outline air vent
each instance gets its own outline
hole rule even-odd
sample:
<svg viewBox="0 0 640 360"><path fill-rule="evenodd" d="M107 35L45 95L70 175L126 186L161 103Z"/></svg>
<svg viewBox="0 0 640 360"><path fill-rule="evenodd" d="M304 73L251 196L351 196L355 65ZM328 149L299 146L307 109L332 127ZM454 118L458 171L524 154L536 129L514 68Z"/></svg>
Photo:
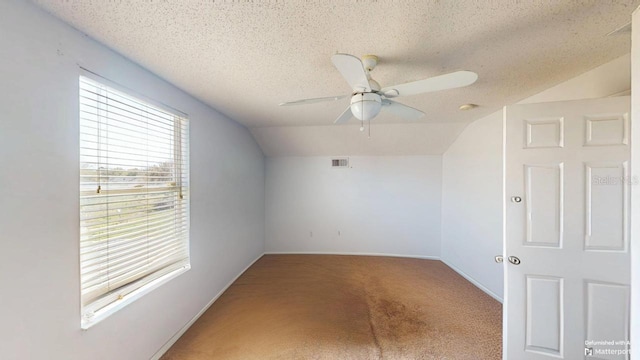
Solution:
<svg viewBox="0 0 640 360"><path fill-rule="evenodd" d="M331 162L332 165L331 166L335 168L346 168L349 166L349 162L348 158L339 158L335 159L332 159Z"/></svg>

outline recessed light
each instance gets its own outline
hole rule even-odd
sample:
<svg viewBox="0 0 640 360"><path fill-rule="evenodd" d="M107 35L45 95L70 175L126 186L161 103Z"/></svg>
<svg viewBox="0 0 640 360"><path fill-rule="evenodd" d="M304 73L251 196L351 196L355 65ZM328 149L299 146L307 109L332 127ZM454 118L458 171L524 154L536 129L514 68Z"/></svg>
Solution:
<svg viewBox="0 0 640 360"><path fill-rule="evenodd" d="M467 103L469 104L464 104L459 106L459 110L460 110L464 111L473 109L479 106L477 104Z"/></svg>

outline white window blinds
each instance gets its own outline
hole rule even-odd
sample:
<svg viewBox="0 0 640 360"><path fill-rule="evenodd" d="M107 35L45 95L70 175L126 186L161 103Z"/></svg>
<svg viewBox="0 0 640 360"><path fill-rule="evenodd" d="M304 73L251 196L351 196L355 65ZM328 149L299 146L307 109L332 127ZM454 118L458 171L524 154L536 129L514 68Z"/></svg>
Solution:
<svg viewBox="0 0 640 360"><path fill-rule="evenodd" d="M188 140L188 123L185 116L176 114L85 77L80 77L79 85L80 119L80 247L82 320L89 321L99 311L114 304L151 283L189 266L189 251Z"/></svg>

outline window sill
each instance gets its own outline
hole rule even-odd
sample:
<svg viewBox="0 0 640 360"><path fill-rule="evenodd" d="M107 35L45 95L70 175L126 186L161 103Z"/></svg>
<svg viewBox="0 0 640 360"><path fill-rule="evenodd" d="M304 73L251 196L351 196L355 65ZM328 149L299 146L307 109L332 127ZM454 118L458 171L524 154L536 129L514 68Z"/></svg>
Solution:
<svg viewBox="0 0 640 360"><path fill-rule="evenodd" d="M190 265L187 265L163 276L147 284L125 296L121 299L114 302L95 312L91 318L82 317L81 324L81 330L87 330L98 323L115 313L129 304L137 300L146 294L166 283L176 277L186 272L190 269Z"/></svg>

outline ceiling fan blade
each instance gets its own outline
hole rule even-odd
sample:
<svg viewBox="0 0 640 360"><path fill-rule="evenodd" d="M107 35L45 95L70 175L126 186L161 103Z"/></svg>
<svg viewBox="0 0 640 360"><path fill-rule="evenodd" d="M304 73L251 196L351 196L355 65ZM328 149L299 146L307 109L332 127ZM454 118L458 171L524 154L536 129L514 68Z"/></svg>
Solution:
<svg viewBox="0 0 640 360"><path fill-rule="evenodd" d="M334 101L345 98L351 96L349 95L339 95L341 96L324 97L320 98L316 98L306 99L280 103L279 106L287 106L298 105L316 103L332 101Z"/></svg>
<svg viewBox="0 0 640 360"><path fill-rule="evenodd" d="M351 111L351 107L347 107L347 108L334 122L334 124L342 124L348 122L353 116L352 112Z"/></svg>
<svg viewBox="0 0 640 360"><path fill-rule="evenodd" d="M417 81L407 83L383 88L381 91L387 97L406 96L461 87L467 86L472 84L478 79L478 75L476 73L469 71L458 71L456 72L450 73Z"/></svg>
<svg viewBox="0 0 640 360"><path fill-rule="evenodd" d="M421 111L403 104L390 100L386 99L382 101L383 109L387 110L392 113L407 120L418 120L426 115Z"/></svg>
<svg viewBox="0 0 640 360"><path fill-rule="evenodd" d="M371 90L367 75L363 65L360 59L352 55L339 53L332 56L332 61L334 65L353 89L362 89L367 92Z"/></svg>

